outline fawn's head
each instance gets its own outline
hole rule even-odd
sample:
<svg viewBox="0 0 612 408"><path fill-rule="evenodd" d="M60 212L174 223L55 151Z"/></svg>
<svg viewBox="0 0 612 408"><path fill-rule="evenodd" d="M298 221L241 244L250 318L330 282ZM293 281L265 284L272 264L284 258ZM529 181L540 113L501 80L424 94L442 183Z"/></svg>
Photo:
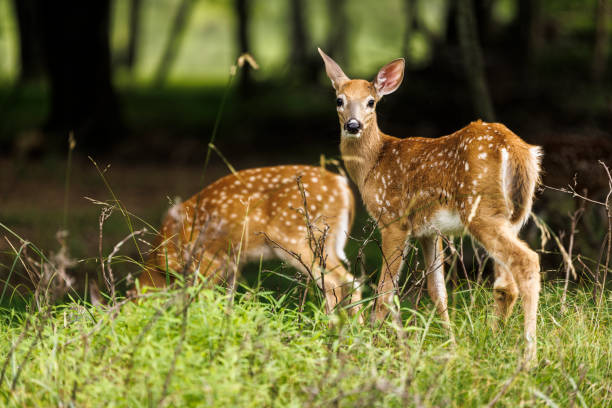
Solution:
<svg viewBox="0 0 612 408"><path fill-rule="evenodd" d="M356 139L361 137L364 129L376 120L375 110L377 102L385 95L392 93L398 88L402 81L404 72L405 63L403 58L397 59L382 67L372 82L359 79L352 80L347 77L337 63L319 48L318 50L325 64L326 72L336 92L336 102L343 138Z"/></svg>

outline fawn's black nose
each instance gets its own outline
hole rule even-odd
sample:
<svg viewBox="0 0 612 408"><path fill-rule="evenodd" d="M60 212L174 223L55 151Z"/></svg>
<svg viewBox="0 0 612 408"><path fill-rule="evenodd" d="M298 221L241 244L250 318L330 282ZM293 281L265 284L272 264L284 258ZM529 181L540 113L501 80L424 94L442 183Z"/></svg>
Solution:
<svg viewBox="0 0 612 408"><path fill-rule="evenodd" d="M361 123L357 120L353 118L350 118L345 124L345 128L349 133L354 134L358 133L361 129L362 128Z"/></svg>

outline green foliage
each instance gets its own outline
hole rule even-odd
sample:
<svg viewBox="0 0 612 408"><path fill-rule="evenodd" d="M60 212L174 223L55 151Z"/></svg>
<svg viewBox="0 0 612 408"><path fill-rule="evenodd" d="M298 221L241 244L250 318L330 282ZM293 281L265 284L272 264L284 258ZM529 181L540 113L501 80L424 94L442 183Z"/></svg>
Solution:
<svg viewBox="0 0 612 408"><path fill-rule="evenodd" d="M234 59L238 51L235 38L236 24L234 2L221 0L196 1L193 13L188 22L185 40L170 78L171 81L193 80L222 83L227 75L227 67ZM404 0L378 0L374 7L370 1L349 1L346 12L348 45L350 58L343 66L356 74L372 74L380 65L402 53L402 42L407 20ZM286 73L290 46L290 2L283 0L252 1L250 5L251 15L250 40L253 54L263 68L257 75L261 78L269 79ZM137 44L137 63L134 72L124 72L125 68L115 66L120 78L127 76L132 80L147 83L158 64L174 16L179 5L180 0L158 0L143 3L141 18L142 23ZM446 31L447 0L416 1L418 29L411 41L414 48L413 62L417 65L429 64L436 42ZM542 19L553 23L564 36L573 36L578 33L593 31L596 0L581 1L557 0L542 3ZM0 80L14 79L19 70L19 37L16 26L15 12L11 1L0 1ZM336 23L325 0L303 1L310 47L316 58L315 46L324 46L332 24ZM124 54L128 43L130 1L112 1L111 46L115 62ZM495 0L492 4L494 22L507 25L516 20L518 7L517 0Z"/></svg>
<svg viewBox="0 0 612 408"><path fill-rule="evenodd" d="M403 307L405 327L399 328L389 323L376 330L339 315L333 318L338 324L333 328L317 303L309 303L301 315L287 296L252 290L237 296L232 307L228 307L228 297L221 290L202 290L182 318L183 292L160 293L138 304L125 304L117 313L75 303L53 307L46 312L28 313L5 309L1 315L0 354L6 369L0 391L4 406L109 406L133 406L156 405L161 400L171 406L406 406L478 406L489 403L504 387L505 382L510 384L499 400L499 406L570 405L573 400L577 406L610 406L612 339L610 297L599 308L593 304L589 293L579 288L569 297L566 312L560 312L560 291L556 285L544 285L540 310L539 365L530 372L516 372L522 344L520 314L515 313L505 329L495 335L490 328L490 292L481 288L453 293L455 306L451 313L457 344L453 349L429 306L416 311Z"/></svg>

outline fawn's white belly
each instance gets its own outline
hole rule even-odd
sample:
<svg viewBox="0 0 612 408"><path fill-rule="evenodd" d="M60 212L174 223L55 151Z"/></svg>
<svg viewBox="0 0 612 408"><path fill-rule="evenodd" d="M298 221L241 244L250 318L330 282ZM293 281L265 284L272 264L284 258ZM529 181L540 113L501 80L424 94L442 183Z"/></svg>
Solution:
<svg viewBox="0 0 612 408"><path fill-rule="evenodd" d="M247 261L253 262L263 260L267 260L275 258L275 254L273 250L270 246L264 244L264 245L249 247L244 255Z"/></svg>
<svg viewBox="0 0 612 408"><path fill-rule="evenodd" d="M465 229L458 212L456 211L445 209L441 209L435 212L430 220L423 229L416 235L423 236L434 235L438 233L454 235L462 234Z"/></svg>

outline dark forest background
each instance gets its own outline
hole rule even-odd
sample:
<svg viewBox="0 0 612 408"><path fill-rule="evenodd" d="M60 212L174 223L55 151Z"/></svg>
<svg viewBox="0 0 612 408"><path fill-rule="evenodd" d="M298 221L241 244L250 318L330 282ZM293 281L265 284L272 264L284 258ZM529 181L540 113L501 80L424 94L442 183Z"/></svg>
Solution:
<svg viewBox="0 0 612 408"><path fill-rule="evenodd" d="M250 52L262 69L242 71L224 115L219 143L227 154L285 152L297 146L333 154L338 141L331 92L315 47L321 46L353 76L370 78L383 63L403 55L409 61L406 79L398 94L388 98L381 109L381 126L391 134L435 137L452 132L475 118L503 121L529 142L544 144L548 153L555 153L562 138L571 136L577 148L595 139L604 145L610 140L612 98L610 94L609 43L610 4L605 0L568 1L514 0L384 0L375 2L339 0L112 0L82 1L5 0L0 7L1 65L0 145L4 154L44 154L65 147L68 132L73 130L81 153L108 152L133 159L153 158L198 161L210 135L231 66L241 52Z"/></svg>
<svg viewBox="0 0 612 408"><path fill-rule="evenodd" d="M612 5L608 0L186 0L0 0L0 220L44 247L54 245L57 229L71 230L69 241L73 254L85 257L98 252L99 208L83 197L105 200L115 193L130 210L157 226L170 197L188 197L202 187L202 166L217 117L220 121L215 146L236 169L293 162L318 163L320 155L338 158L339 133L333 93L315 47L320 46L352 77L372 78L382 64L401 56L407 59L407 73L398 93L387 97L378 110L381 129L393 135L435 137L450 133L478 118L502 122L528 142L544 146L544 185L558 187L569 185L589 197L602 200L610 186L599 161L612 162L612 71L609 48ZM561 193L544 192L534 208L564 240L569 236L568 217L578 206ZM589 228L577 242L596 257L605 233L605 213L596 208ZM111 246L126 233L125 221L116 215L105 226L105 246ZM232 78L229 70L243 52L250 52L260 69L243 68ZM215 154L205 181L229 172L224 162ZM76 145L67 170L68 133L73 132ZM96 160L107 179L107 186L88 157ZM83 260L83 268L95 270L95 260ZM527 234L537 240L535 229Z"/></svg>

